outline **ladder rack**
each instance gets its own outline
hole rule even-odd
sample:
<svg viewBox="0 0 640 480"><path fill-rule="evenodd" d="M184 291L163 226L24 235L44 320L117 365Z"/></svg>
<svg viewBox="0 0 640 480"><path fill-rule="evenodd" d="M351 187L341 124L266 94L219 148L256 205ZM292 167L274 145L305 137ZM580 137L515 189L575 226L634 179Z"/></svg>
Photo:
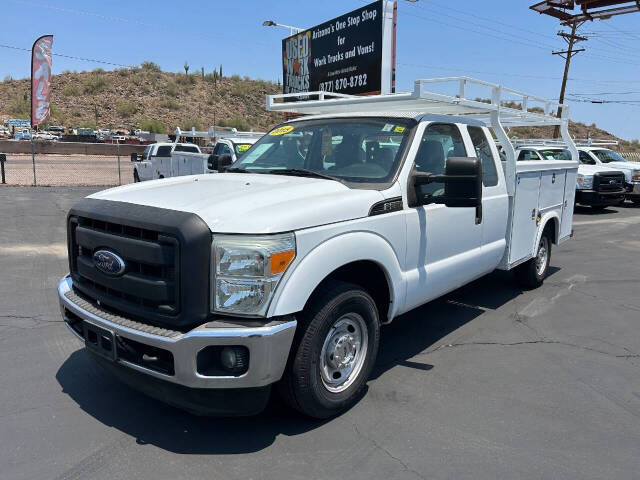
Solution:
<svg viewBox="0 0 640 480"><path fill-rule="evenodd" d="M310 115L323 114L385 113L391 117L395 113L403 113L447 115L470 117L483 122L493 130L502 146L507 159L505 169L508 194L512 197L515 193L516 171L515 149L504 127L533 126L552 126L559 125L562 138L571 153L574 161L578 161L578 152L568 132L568 118L569 106L499 85L464 76L462 77L449 77L415 80L413 92L366 96L358 96L320 91L288 94L267 95L266 103L267 110ZM490 99L486 101L467 98L468 87L488 91ZM430 91L430 87L436 84L452 86L457 90L457 95L447 95ZM515 100L522 108L515 108L504 104ZM553 115L560 107L562 113L560 117ZM531 110L536 106L541 108L542 112Z"/></svg>
<svg viewBox="0 0 640 480"><path fill-rule="evenodd" d="M468 77L442 77L444 78L420 79L415 81L413 92L366 96L359 96L320 91L288 94L267 95L267 109L273 111L306 114L360 113L385 111L393 113L408 112L416 112L428 114L473 116L490 124L491 113L497 113L503 126L531 126L560 125L568 119L568 106L526 93ZM490 100L487 102L465 97L469 86L479 87L490 90ZM436 84L452 84L457 84L458 95L447 95L430 91L429 86ZM513 102L512 98L505 98L506 94L514 98L521 105L521 109L505 106L504 102ZM558 118L552 113L562 106L562 117ZM535 106L542 108L542 113L529 110Z"/></svg>

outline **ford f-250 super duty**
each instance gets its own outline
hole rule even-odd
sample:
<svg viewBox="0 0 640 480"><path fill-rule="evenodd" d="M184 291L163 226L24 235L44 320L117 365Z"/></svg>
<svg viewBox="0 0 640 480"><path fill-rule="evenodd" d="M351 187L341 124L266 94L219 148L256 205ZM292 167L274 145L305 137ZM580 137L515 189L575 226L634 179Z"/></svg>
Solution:
<svg viewBox="0 0 640 480"><path fill-rule="evenodd" d="M333 416L357 402L375 362L382 324L496 269L511 270L525 287L540 286L548 271L552 244L560 244L571 236L578 153L567 131L567 107L560 119L550 114L556 103L464 77L416 81L414 92L360 98L323 92L308 93L305 101L289 101L292 94L268 96L268 109L309 115L279 125L257 142L223 174L180 177L129 185L93 194L75 205L68 214L69 273L58 285L61 312L70 330L83 341L91 357L130 385L166 402L201 414L251 414L263 409L273 384L291 406L313 417ZM503 126L559 124L572 158L568 161L517 162ZM492 89L492 104L467 99L464 94L467 84ZM456 81L461 93L454 97L428 91L429 84ZM524 112L500 105L502 92L523 97ZM535 101L543 102L546 114L527 112L526 104ZM502 164L490 128L504 146L506 162Z"/></svg>

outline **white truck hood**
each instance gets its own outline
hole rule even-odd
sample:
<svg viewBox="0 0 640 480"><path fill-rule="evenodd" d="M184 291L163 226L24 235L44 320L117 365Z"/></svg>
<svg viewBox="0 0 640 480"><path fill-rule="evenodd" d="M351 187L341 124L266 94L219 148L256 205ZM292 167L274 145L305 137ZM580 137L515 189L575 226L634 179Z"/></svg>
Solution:
<svg viewBox="0 0 640 480"><path fill-rule="evenodd" d="M578 173L585 176L592 176L596 173L605 172L615 172L620 170L616 168L608 168L603 165L594 165L580 164L578 168Z"/></svg>
<svg viewBox="0 0 640 480"><path fill-rule="evenodd" d="M384 199L380 191L352 189L336 181L303 177L261 174L222 173L169 178L133 184L106 190L93 194L89 198L108 200L195 213L207 223L212 232L225 233L273 233L289 231L364 217L368 215L372 205Z"/></svg>
<svg viewBox="0 0 640 480"><path fill-rule="evenodd" d="M640 164L633 162L611 162L604 164L599 165L604 168L608 168L611 170L615 170L622 171L625 175L626 181L631 182L632 180L633 170L640 170Z"/></svg>

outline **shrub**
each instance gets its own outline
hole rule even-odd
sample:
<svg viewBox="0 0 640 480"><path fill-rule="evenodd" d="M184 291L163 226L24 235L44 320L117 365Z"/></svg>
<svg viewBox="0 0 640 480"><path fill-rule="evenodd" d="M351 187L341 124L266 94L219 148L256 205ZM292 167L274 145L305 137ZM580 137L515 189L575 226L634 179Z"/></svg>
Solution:
<svg viewBox="0 0 640 480"><path fill-rule="evenodd" d="M196 76L198 75L184 75L178 74L175 79L175 81L178 85L182 85L191 86L196 84Z"/></svg>
<svg viewBox="0 0 640 480"><path fill-rule="evenodd" d="M105 70L102 68L95 68L92 72L97 74L101 74L105 73Z"/></svg>
<svg viewBox="0 0 640 480"><path fill-rule="evenodd" d="M177 101L174 100L169 98L160 103L160 107L165 108L171 110L178 110L180 107Z"/></svg>
<svg viewBox="0 0 640 480"><path fill-rule="evenodd" d="M230 90L230 94L234 96L245 96L250 95L255 92L252 86L249 82L244 82L240 81L232 84Z"/></svg>
<svg viewBox="0 0 640 480"><path fill-rule="evenodd" d="M191 119L183 122L183 126L184 125L186 130L190 130L195 127L195 130L200 130L202 129L200 120L195 119Z"/></svg>
<svg viewBox="0 0 640 480"><path fill-rule="evenodd" d="M6 75L3 80L3 82L9 82L13 81L13 79L11 75Z"/></svg>
<svg viewBox="0 0 640 480"><path fill-rule="evenodd" d="M145 131L149 131L151 133L165 133L166 131L165 127L159 120L153 119L149 119L147 120L143 120L140 124L140 128Z"/></svg>
<svg viewBox="0 0 640 480"><path fill-rule="evenodd" d="M157 72L159 72L158 73L162 71L159 65L151 61L143 61L140 65L141 69L146 71Z"/></svg>
<svg viewBox="0 0 640 480"><path fill-rule="evenodd" d="M30 101L26 95L15 98L9 106L9 113L14 116L19 117L23 117L28 118L30 115L30 110L31 106Z"/></svg>
<svg viewBox="0 0 640 480"><path fill-rule="evenodd" d="M179 94L179 89L175 82L170 81L165 88L165 93L169 96L173 97L177 97Z"/></svg>
<svg viewBox="0 0 640 480"><path fill-rule="evenodd" d="M241 131L247 131L251 128L249 123L242 117L236 116L229 120L222 120L220 123L221 126L235 128Z"/></svg>
<svg viewBox="0 0 640 480"><path fill-rule="evenodd" d="M135 103L131 102L120 102L116 108L118 114L126 118L130 117L138 111L138 107Z"/></svg>
<svg viewBox="0 0 640 480"><path fill-rule="evenodd" d="M91 74L84 82L84 92L92 95L96 94L104 90L106 85L106 82L104 78L101 74Z"/></svg>
<svg viewBox="0 0 640 480"><path fill-rule="evenodd" d="M64 96L71 97L80 96L81 92L80 88L76 85L72 84L68 84L63 88L62 93Z"/></svg>

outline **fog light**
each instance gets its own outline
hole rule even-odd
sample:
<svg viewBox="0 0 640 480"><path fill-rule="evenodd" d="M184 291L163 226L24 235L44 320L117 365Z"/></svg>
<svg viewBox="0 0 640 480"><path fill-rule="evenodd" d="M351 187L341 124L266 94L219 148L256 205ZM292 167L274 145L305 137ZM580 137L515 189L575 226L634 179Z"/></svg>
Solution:
<svg viewBox="0 0 640 480"><path fill-rule="evenodd" d="M227 370L231 372L237 372L246 371L248 364L248 351L246 347L238 346L234 346L232 347L225 347L221 350L220 359L222 366Z"/></svg>

